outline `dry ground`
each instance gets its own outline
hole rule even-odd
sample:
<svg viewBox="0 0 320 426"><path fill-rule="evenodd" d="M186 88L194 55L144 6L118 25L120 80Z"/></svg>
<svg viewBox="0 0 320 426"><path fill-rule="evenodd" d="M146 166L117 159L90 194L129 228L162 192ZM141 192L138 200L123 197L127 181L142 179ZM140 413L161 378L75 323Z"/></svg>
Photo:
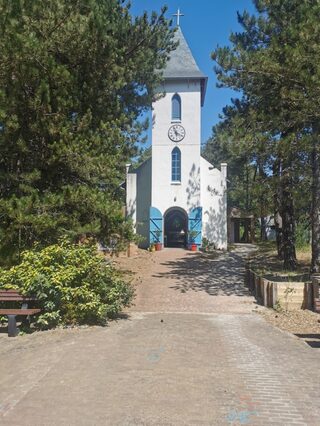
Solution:
<svg viewBox="0 0 320 426"><path fill-rule="evenodd" d="M301 336L301 337L306 336L306 340L308 335L314 336L315 338L319 340L319 346L320 344L320 315L308 310L304 310L289 312L278 312L272 309L260 309L259 312L263 317L267 321L271 324L279 328L284 331L288 331L290 333Z"/></svg>
<svg viewBox="0 0 320 426"><path fill-rule="evenodd" d="M278 260L275 242L268 242L259 244L256 251L250 257L251 267L270 279L281 280L310 280L309 274L311 261L311 251L309 247L302 248L297 250L298 267L296 272L288 272L283 270L282 260ZM291 312L278 312L272 309L259 309L258 312L264 317L267 322L284 331L289 332L302 338L309 342L311 338L320 347L320 315L308 310L302 310Z"/></svg>
<svg viewBox="0 0 320 426"><path fill-rule="evenodd" d="M298 267L296 272L288 272L283 269L283 262L277 256L276 244L272 241L268 242L264 242L257 245L257 251L252 254L251 258L252 266L257 270L262 273L277 276L287 276L285 275L294 276L299 276L308 275L310 270L311 258L311 251L310 247L301 248L296 251Z"/></svg>

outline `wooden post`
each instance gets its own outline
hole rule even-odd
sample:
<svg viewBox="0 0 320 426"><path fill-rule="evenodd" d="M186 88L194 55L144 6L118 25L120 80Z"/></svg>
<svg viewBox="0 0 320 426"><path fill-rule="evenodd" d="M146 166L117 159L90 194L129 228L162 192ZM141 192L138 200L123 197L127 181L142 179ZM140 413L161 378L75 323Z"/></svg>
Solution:
<svg viewBox="0 0 320 426"><path fill-rule="evenodd" d="M245 283L248 287L250 290L250 265L248 260L245 264Z"/></svg>
<svg viewBox="0 0 320 426"><path fill-rule="evenodd" d="M240 241L240 222L239 220L235 220L234 223L234 241L235 243L239 243Z"/></svg>
<svg viewBox="0 0 320 426"><path fill-rule="evenodd" d="M251 243L254 243L255 241L255 222L254 218L251 218L251 233L250 231L251 237Z"/></svg>
<svg viewBox="0 0 320 426"><path fill-rule="evenodd" d="M313 274L312 277L313 296L313 307L314 311L320 313L320 293L319 295L320 274Z"/></svg>

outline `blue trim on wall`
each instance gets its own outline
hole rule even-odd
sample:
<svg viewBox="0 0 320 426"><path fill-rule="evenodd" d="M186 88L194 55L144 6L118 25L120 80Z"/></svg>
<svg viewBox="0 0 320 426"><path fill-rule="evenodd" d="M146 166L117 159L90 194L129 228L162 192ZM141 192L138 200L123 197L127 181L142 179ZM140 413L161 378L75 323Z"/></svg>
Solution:
<svg viewBox="0 0 320 426"><path fill-rule="evenodd" d="M198 233L197 234L194 240L194 241L199 247L202 243L202 207L198 207L193 209L189 212L188 221L188 228L189 232L191 231L195 231ZM189 243L191 243L192 242L189 237Z"/></svg>
<svg viewBox="0 0 320 426"><path fill-rule="evenodd" d="M161 212L155 207L150 206L150 234L149 236L150 244L157 242L158 237L157 236L158 231L159 233L159 242L163 244L163 218Z"/></svg>

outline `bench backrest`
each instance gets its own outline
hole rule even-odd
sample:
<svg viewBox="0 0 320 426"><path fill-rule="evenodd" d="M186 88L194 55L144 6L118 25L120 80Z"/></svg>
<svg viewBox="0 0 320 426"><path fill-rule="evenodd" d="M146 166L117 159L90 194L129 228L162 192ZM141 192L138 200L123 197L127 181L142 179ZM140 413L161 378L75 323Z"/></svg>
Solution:
<svg viewBox="0 0 320 426"><path fill-rule="evenodd" d="M0 290L0 301L29 301L36 300L34 297L24 296L20 294L17 290Z"/></svg>

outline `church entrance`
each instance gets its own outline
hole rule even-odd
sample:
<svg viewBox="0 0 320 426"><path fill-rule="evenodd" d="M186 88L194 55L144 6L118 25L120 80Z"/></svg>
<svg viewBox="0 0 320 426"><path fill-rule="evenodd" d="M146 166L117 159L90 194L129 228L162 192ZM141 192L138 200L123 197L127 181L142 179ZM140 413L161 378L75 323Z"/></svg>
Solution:
<svg viewBox="0 0 320 426"><path fill-rule="evenodd" d="M164 214L164 243L165 247L179 247L183 248L187 246L188 224L188 218L187 214L183 209L179 208L171 208Z"/></svg>

